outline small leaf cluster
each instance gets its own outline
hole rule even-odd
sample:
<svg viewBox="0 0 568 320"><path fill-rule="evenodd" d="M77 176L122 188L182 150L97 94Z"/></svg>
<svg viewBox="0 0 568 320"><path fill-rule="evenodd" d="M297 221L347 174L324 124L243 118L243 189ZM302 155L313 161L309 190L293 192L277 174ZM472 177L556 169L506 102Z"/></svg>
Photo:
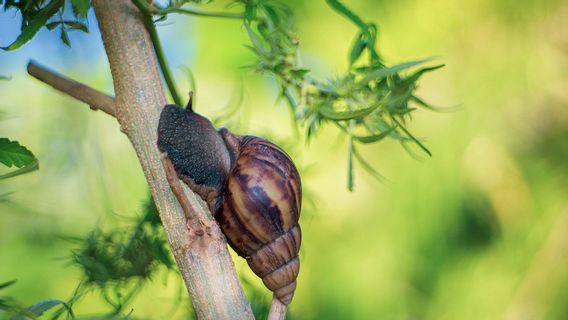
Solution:
<svg viewBox="0 0 568 320"><path fill-rule="evenodd" d="M144 213L136 223L134 227L121 230L104 231L98 228L93 231L85 238L80 240L80 247L72 251L72 262L84 272L84 284L94 284L100 287L104 287L115 282L126 281L136 278L141 279L149 279L160 264L172 269L174 265L160 222L157 212L152 201L148 201Z"/></svg>
<svg viewBox="0 0 568 320"><path fill-rule="evenodd" d="M61 40L65 45L70 46L68 31L78 30L88 33L87 14L91 6L91 0L10 0L6 0L3 5L4 11L12 10L16 10L21 14L22 20L20 27L21 31L18 37L9 45L1 48L7 51L16 50L33 38L41 28L45 27L49 30L59 30ZM71 8L72 14L66 14L67 8ZM0 1L1 6L3 1Z"/></svg>
<svg viewBox="0 0 568 320"><path fill-rule="evenodd" d="M289 8L275 1L265 0L240 0L245 7L244 15L245 26L252 44L251 49L258 57L255 67L259 72L272 74L277 79L281 95L287 102L299 125L305 128L308 142L325 124L334 124L348 137L348 189L353 190L353 163L356 159L361 166L377 178L382 178L361 155L356 148L360 144L372 144L387 138L398 140L408 151L408 143L414 143L427 154L432 155L425 145L411 133L406 124L416 107L437 109L416 96L417 82L423 74L444 67L440 65L424 67L412 72L401 73L429 61L428 59L407 62L388 67L383 62L376 49L377 33L377 26L364 20L337 0L325 0L329 6L354 24L359 29L348 55L349 67L345 73L337 78L321 80L311 75L309 71L300 65L299 42L293 31L292 15Z"/></svg>

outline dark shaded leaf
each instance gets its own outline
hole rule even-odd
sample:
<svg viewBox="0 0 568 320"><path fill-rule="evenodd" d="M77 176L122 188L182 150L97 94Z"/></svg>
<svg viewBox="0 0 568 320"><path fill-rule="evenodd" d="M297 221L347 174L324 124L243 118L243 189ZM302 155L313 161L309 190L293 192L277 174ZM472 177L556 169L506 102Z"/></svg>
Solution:
<svg viewBox="0 0 568 320"><path fill-rule="evenodd" d="M2 283L0 283L0 290L8 287L16 283L18 281L15 279L13 280L12 280Z"/></svg>
<svg viewBox="0 0 568 320"><path fill-rule="evenodd" d="M15 166L21 168L34 162L36 159L32 152L20 144L16 141L11 141L7 138L0 138L0 162L9 167Z"/></svg>
<svg viewBox="0 0 568 320"><path fill-rule="evenodd" d="M17 49L26 43L33 38L33 37L47 22L64 4L64 0L53 0L30 20L28 24L23 27L22 31L15 41L6 47L2 47L3 50L9 51Z"/></svg>

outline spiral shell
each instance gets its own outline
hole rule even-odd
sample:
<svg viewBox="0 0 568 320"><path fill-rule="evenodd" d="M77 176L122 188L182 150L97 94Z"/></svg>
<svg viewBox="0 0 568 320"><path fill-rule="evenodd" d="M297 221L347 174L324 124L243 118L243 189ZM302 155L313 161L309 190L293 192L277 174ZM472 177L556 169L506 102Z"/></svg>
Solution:
<svg viewBox="0 0 568 320"><path fill-rule="evenodd" d="M287 304L291 302L296 286L296 281L299 271L299 260L298 255L301 239L301 231L298 223L301 206L301 182L297 170L288 155L278 147L270 142L261 138L249 136L234 136L227 132L222 133L229 144L235 148L236 159L225 185L222 209L217 212L216 218L228 240L229 245L241 256L245 257L250 267L263 281L265 285L282 303Z"/></svg>

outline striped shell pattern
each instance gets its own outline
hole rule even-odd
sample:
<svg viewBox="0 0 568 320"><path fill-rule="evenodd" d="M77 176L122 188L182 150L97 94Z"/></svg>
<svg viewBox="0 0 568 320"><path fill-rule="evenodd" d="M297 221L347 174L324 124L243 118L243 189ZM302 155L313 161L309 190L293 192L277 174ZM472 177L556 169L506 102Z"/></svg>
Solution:
<svg viewBox="0 0 568 320"><path fill-rule="evenodd" d="M271 290L282 303L287 304L291 302L296 286L296 279L299 272L299 260L298 256L301 239L301 231L298 223L301 206L301 181L297 170L288 155L278 147L265 139L251 136L234 136L239 141L236 150L236 159L225 185L223 196L223 208L217 212L216 217L230 245L240 256L245 257L250 267L263 281L267 288Z"/></svg>

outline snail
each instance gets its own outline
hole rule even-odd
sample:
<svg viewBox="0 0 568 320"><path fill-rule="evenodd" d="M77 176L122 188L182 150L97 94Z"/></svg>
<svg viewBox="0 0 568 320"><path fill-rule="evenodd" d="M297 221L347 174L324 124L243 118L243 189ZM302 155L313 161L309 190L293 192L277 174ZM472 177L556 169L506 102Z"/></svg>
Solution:
<svg viewBox="0 0 568 320"><path fill-rule="evenodd" d="M166 105L161 112L158 129L158 147L171 161L179 178L205 201L227 239L228 244L239 256L244 257L252 270L283 304L289 304L293 296L299 271L299 251L301 239L301 230L298 222L301 208L301 183L299 173L289 156L279 147L265 139L253 136L238 136L223 128L217 131L209 120L193 111L191 95L190 100L185 109L175 105Z"/></svg>

